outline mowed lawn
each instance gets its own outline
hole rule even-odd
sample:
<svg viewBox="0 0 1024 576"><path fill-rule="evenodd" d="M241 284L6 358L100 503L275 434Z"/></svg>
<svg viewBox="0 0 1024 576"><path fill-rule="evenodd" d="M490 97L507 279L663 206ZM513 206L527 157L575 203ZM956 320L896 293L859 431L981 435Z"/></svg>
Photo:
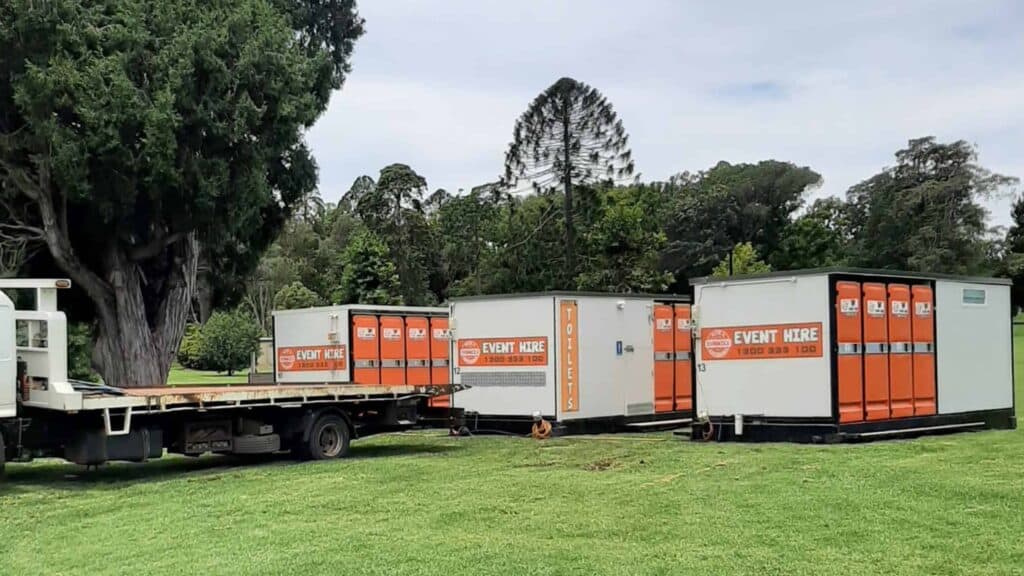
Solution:
<svg viewBox="0 0 1024 576"><path fill-rule="evenodd" d="M601 574L1024 574L1024 431L994 431L845 446L698 444L664 434L566 438L543 442L507 437L450 438L435 432L386 436L355 443L350 460L299 464L283 458L255 465L224 457L174 458L142 465L117 464L87 474L73 465L52 462L11 466L0 493L0 574L441 574L446 575ZM1024 358L1024 341L1018 339L1018 375Z"/></svg>
<svg viewBox="0 0 1024 576"><path fill-rule="evenodd" d="M221 385L244 384L248 382L247 373L237 373L230 375L213 372L201 371L187 369L175 364L171 369L168 376L168 385L173 386L198 385Z"/></svg>

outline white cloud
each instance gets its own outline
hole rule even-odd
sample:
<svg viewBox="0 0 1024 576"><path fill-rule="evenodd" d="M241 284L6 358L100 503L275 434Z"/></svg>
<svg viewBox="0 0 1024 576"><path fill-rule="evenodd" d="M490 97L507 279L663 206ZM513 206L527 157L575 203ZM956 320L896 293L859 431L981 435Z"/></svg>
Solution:
<svg viewBox="0 0 1024 576"><path fill-rule="evenodd" d="M376 0L361 5L369 32L357 45L351 78L308 137L320 163L322 195L334 201L359 174L375 174L389 162L406 162L426 177L432 188L468 188L498 177L514 122L535 95L561 76L569 75L596 86L613 102L629 133L638 168L646 178L660 179L681 171L704 169L723 159L733 162L774 158L811 166L826 178L820 194L838 194L893 162L893 153L911 138L932 134L944 140L965 139L978 145L982 165L1001 173L1024 176L1024 71L1017 60L1024 51L1024 38L1017 29L1024 7L1013 0L985 2L702 2L593 0L588 2L448 0L444 3ZM992 203L994 224L1008 222L1008 200Z"/></svg>

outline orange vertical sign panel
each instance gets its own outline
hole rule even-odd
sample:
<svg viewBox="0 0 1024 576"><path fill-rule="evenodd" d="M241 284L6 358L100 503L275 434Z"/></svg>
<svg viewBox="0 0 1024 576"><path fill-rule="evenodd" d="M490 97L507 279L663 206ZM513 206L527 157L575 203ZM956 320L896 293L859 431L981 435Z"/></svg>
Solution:
<svg viewBox="0 0 1024 576"><path fill-rule="evenodd" d="M560 311L559 334L560 350L559 359L561 408L561 412L577 412L579 408L579 360L577 303L573 300L562 300L559 307Z"/></svg>
<svg viewBox="0 0 1024 576"><path fill-rule="evenodd" d="M430 354L431 370L430 377L432 385L450 385L450 339L448 318L442 317L431 317L430 322ZM433 407L449 407L451 403L451 395L435 396L430 399L429 405Z"/></svg>
<svg viewBox="0 0 1024 576"><path fill-rule="evenodd" d="M380 379L382 385L405 385L405 355L404 320L398 316L382 316L380 320Z"/></svg>
<svg viewBox="0 0 1024 576"><path fill-rule="evenodd" d="M914 415L931 415L936 413L936 396L933 292L930 286L913 286L912 291L913 392L914 400Z"/></svg>
<svg viewBox="0 0 1024 576"><path fill-rule="evenodd" d="M913 379L912 352L911 319L910 313L911 303L910 286L903 284L888 284L888 305L889 371L891 417L896 418L913 416Z"/></svg>
<svg viewBox="0 0 1024 576"><path fill-rule="evenodd" d="M405 319L405 338L406 384L413 386L426 386L430 384L430 356L429 323L427 317L411 316Z"/></svg>
<svg viewBox="0 0 1024 576"><path fill-rule="evenodd" d="M672 305L654 305L654 402L655 412L671 412L674 407L674 385L673 381L674 373L673 361L674 345L674 315Z"/></svg>
<svg viewBox="0 0 1024 576"><path fill-rule="evenodd" d="M692 327L691 308L690 304L677 304L674 306L675 318L674 343L674 395L676 411L693 411L692 380Z"/></svg>
<svg viewBox="0 0 1024 576"><path fill-rule="evenodd" d="M839 423L864 421L864 389L863 385L861 287L859 282L841 281L836 283L836 326Z"/></svg>
<svg viewBox="0 0 1024 576"><path fill-rule="evenodd" d="M380 375L379 371L380 363L378 337L378 322L376 316L362 315L352 316L352 336L353 382L357 384L376 385L380 383Z"/></svg>
<svg viewBox="0 0 1024 576"><path fill-rule="evenodd" d="M886 285L877 283L865 283L862 287L863 299L864 383L866 420L883 420L890 418L888 356L887 352L888 338L886 306L887 302Z"/></svg>

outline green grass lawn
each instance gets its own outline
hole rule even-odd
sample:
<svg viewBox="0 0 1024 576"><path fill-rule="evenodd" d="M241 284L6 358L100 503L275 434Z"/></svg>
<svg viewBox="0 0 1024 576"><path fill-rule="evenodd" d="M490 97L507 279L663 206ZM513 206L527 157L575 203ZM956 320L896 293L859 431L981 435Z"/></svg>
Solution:
<svg viewBox="0 0 1024 576"><path fill-rule="evenodd" d="M247 375L237 373L230 376L213 372L199 371L187 369L175 364L172 368L168 376L168 385L174 386L191 385L189 384L216 385L221 384L225 385L234 384L242 384L247 383Z"/></svg>
<svg viewBox="0 0 1024 576"><path fill-rule="evenodd" d="M224 457L172 458L143 465L115 464L89 474L72 465L51 462L9 467L7 484L0 488L0 574L442 574L446 575L593 574L1024 574L1024 431L993 431L856 445L822 446L689 443L667 434L564 438L543 442L505 437L450 438L435 432L381 437L355 443L350 460L299 464L283 458L256 465ZM1017 339L1018 374L1024 362L1024 339Z"/></svg>

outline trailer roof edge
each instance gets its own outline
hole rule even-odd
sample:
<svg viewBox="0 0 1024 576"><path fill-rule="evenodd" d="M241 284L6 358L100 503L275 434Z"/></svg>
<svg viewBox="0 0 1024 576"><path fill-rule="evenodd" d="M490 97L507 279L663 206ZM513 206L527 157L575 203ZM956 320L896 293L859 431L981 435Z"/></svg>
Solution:
<svg viewBox="0 0 1024 576"><path fill-rule="evenodd" d="M690 295L681 294L622 293L586 291L541 291L534 292L510 293L453 297L447 300L451 303L500 299L540 298L545 297L593 297L627 299L650 299L671 302L690 302Z"/></svg>
<svg viewBox="0 0 1024 576"><path fill-rule="evenodd" d="M820 268L786 271L776 271L757 274L740 275L727 277L718 277L706 276L692 279L688 282L692 286L713 283L729 282L773 278L778 278L832 274L844 274L860 276L883 276L901 278L929 280L947 280L983 284L1013 286L1012 280L1007 278L951 275L951 274L916 272L850 267L826 267Z"/></svg>

